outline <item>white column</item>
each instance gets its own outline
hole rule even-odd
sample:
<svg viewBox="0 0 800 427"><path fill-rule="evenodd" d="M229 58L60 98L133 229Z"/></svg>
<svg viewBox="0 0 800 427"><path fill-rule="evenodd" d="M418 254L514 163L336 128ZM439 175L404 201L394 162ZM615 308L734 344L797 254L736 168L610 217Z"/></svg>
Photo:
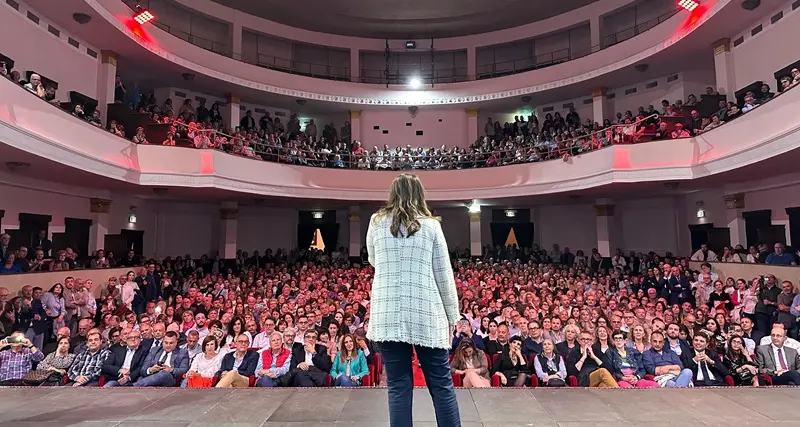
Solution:
<svg viewBox="0 0 800 427"><path fill-rule="evenodd" d="M350 76L351 82L358 82L360 77L360 51L356 48L350 48Z"/></svg>
<svg viewBox="0 0 800 427"><path fill-rule="evenodd" d="M733 246L740 244L747 247L745 221L742 215L745 207L744 193L738 193L736 194L728 195L724 196L724 199L726 207L726 219L730 234L730 244Z"/></svg>
<svg viewBox="0 0 800 427"><path fill-rule="evenodd" d="M222 114L224 119L232 130L239 126L241 116L240 109L240 100L239 96L229 94L226 98L227 104L223 108Z"/></svg>
<svg viewBox="0 0 800 427"><path fill-rule="evenodd" d="M225 202L221 204L220 213L220 226L219 253L220 258L225 259L231 259L235 258L237 249L238 217L238 204L235 202Z"/></svg>
<svg viewBox="0 0 800 427"><path fill-rule="evenodd" d="M362 243L361 228L361 210L359 206L350 206L348 217L349 223L349 257L359 257L360 255Z"/></svg>
<svg viewBox="0 0 800 427"><path fill-rule="evenodd" d="M102 121L107 120L107 105L115 102L114 98L115 86L115 81L117 73L117 54L111 51L103 50L101 53L101 62L99 65L97 79L97 98L98 104L97 109L100 113Z"/></svg>
<svg viewBox="0 0 800 427"><path fill-rule="evenodd" d="M615 206L607 199L600 199L595 203L596 216L597 238L597 248L600 254L604 257L610 257L615 250L614 246L615 230L614 218Z"/></svg>
<svg viewBox="0 0 800 427"><path fill-rule="evenodd" d="M472 81L476 79L477 73L476 46L469 46L467 49L467 72L468 80Z"/></svg>
<svg viewBox="0 0 800 427"><path fill-rule="evenodd" d="M351 137L352 141L362 141L362 148L364 145L362 140L361 123L361 110L351 110L350 113Z"/></svg>
<svg viewBox="0 0 800 427"><path fill-rule="evenodd" d="M720 94L724 94L730 96L734 95L737 87L736 82L735 71L732 52L730 50L730 39L721 39L713 44L714 52L714 59L716 82L717 89Z"/></svg>
<svg viewBox="0 0 800 427"><path fill-rule="evenodd" d="M592 92L593 102L592 106L593 108L593 121L598 123L602 125L605 118L613 119L612 113L608 107L608 103L606 98L607 88L598 88Z"/></svg>
<svg viewBox="0 0 800 427"><path fill-rule="evenodd" d="M90 198L90 210L92 222L90 228L89 247L88 249L90 254L99 249L104 249L105 243L105 237L108 233L110 220L109 216L111 200L96 198Z"/></svg>
<svg viewBox="0 0 800 427"><path fill-rule="evenodd" d="M481 212L469 212L470 226L470 250L471 256L476 257L480 257L482 254L482 247L481 224Z"/></svg>
<svg viewBox="0 0 800 427"><path fill-rule="evenodd" d="M592 15L589 20L590 32L590 39L592 52L596 51L601 49L601 31L602 21L601 17L597 15Z"/></svg>
<svg viewBox="0 0 800 427"><path fill-rule="evenodd" d="M242 59L242 46L243 28L241 24L237 22L233 22L230 26L231 38L231 45L233 58L238 59Z"/></svg>
<svg viewBox="0 0 800 427"><path fill-rule="evenodd" d="M468 131L467 136L470 144L474 142L478 139L479 133L478 115L479 111L477 108L467 108L465 110L467 117L467 121Z"/></svg>

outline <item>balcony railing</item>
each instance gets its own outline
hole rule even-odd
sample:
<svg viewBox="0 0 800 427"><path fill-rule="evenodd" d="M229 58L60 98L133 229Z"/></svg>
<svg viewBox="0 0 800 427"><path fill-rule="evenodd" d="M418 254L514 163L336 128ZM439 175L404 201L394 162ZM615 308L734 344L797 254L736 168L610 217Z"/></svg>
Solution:
<svg viewBox="0 0 800 427"><path fill-rule="evenodd" d="M192 34L178 29L156 19L153 24L162 30L194 45L230 58L277 71L323 79L385 85L394 84L407 84L409 77L419 77L423 84L441 84L471 81L467 67L459 67L436 69L421 67L396 67L387 71L383 69L361 69L359 79L352 79L349 67L307 62L256 53L255 56L234 54L230 45ZM513 60L502 61L477 66L475 80L494 78L530 71L577 59L607 48L636 36L671 18L682 9L677 8L661 14L657 17L603 37L601 44L581 49L566 48ZM121 0L133 10L139 4L147 5L150 0Z"/></svg>

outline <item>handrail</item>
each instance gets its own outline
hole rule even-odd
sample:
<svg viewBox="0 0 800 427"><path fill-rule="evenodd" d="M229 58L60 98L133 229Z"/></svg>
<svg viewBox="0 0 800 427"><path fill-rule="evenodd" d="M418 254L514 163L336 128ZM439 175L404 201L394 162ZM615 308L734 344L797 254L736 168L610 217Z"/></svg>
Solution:
<svg viewBox="0 0 800 427"><path fill-rule="evenodd" d="M505 76L534 70L573 60L598 52L642 33L667 20L683 9L675 8L656 17L603 37L601 44L584 49L565 48L532 56L477 66L475 76L470 76L466 67L434 69L433 76L421 79L427 84L439 84L472 81ZM232 52L231 45L212 40L176 29L156 19L153 24L164 31L192 44L215 53L243 62L283 72L311 77L368 84L405 84L408 75L386 75L386 70L361 69L360 78L354 79L349 75L350 68L337 66L299 61L268 55L262 55L271 60L273 64L261 61L262 54L256 53L255 61L243 55ZM320 73L295 68L298 65L317 70L341 69L344 74L329 71ZM149 0L122 0L129 8L133 9L142 2L149 4ZM465 69L464 75L458 74L437 76L437 71L453 71ZM431 72L423 67L418 68L422 74ZM275 63L290 64L287 66L279 66ZM504 64L511 64L511 67L503 67ZM622 34L632 34L626 37Z"/></svg>
<svg viewBox="0 0 800 427"><path fill-rule="evenodd" d="M471 167L487 167L536 162L541 160L564 159L569 156L582 154L616 144L636 142L629 140L624 142L626 138L621 130L626 127L636 128L639 124L659 116L652 114L629 124L613 124L608 127L594 131L582 136L560 141L564 148L547 147L556 141L539 141L522 146L516 146L494 151L473 151L461 153L441 153L427 154L432 148L413 148L414 153L408 152L396 152L403 147L389 149L396 154L385 156L366 151L362 155L354 154L350 151L342 154L323 151L304 150L293 146L288 147L270 144L263 140L253 141L253 154L263 160L319 167L331 163L328 156L340 156L341 166L335 166L336 160L333 167L356 169L364 169L359 162L363 157L371 163L367 169L429 169L428 165L415 165L415 163L432 157L439 165L438 169L452 169L467 165ZM233 141L241 141L240 137L209 129L195 129L209 134L209 139L218 137L225 138L231 148L235 149ZM398 157L402 157L401 164L379 166L376 161L385 157ZM176 122L172 124L191 130L191 126L184 123ZM227 152L223 146L212 148ZM497 160L495 165L489 163L491 159ZM421 149L426 154L415 154ZM591 146L581 145L591 141ZM536 150L542 150L541 156Z"/></svg>

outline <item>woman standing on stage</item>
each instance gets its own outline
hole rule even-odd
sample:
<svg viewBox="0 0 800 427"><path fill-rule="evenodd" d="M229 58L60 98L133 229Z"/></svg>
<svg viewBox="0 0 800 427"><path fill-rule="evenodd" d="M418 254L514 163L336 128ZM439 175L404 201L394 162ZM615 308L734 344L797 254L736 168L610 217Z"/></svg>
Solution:
<svg viewBox="0 0 800 427"><path fill-rule="evenodd" d="M415 350L431 395L439 427L459 427L461 423L449 363L448 353L453 328L460 318L457 294L447 246L439 220L432 215L425 202L423 185L415 175L401 174L394 179L387 204L371 218L366 240L370 262L375 268L368 339L377 342L383 357L387 378L390 420L391 427L412 427L412 402L413 392L412 359Z"/></svg>

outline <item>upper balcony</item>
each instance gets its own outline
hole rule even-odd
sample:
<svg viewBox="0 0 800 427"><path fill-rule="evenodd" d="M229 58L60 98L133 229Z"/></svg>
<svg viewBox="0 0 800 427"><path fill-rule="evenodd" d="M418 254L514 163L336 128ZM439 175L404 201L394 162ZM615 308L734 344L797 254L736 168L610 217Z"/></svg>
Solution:
<svg viewBox="0 0 800 427"><path fill-rule="evenodd" d="M257 91L308 100L342 103L347 106L370 105L415 105L471 104L543 93L570 85L572 92L590 93L598 87L616 87L622 82L649 77L639 73L644 67L660 75L686 59L707 64L711 54L707 46L715 40L730 36L729 29L743 27L753 19L733 0L708 1L697 15L676 14L671 0L658 3L669 6L642 14L643 7L620 0L601 0L557 16L515 28L488 33L441 39L417 40L417 53L397 52L404 41L390 39L388 60L385 55L386 40L323 34L273 23L206 0L180 0L181 8L161 9L153 3L154 12L164 19L140 30L129 25L130 8L120 0L65 0L54 5L42 0L33 0L28 3L45 11L56 21L87 40L104 40L102 48L112 50L133 62L150 63L154 60L141 57L145 51L189 73L206 76L236 86L230 93ZM68 22L75 10L97 17L85 26ZM418 75L424 84L422 90L412 91L404 84L410 75ZM174 11L190 7L198 12L184 15ZM184 22L169 24L170 16L183 16ZM778 0L764 0L762 8L774 6ZM113 31L121 33L127 41L120 41ZM328 58L322 64L314 58Z"/></svg>

